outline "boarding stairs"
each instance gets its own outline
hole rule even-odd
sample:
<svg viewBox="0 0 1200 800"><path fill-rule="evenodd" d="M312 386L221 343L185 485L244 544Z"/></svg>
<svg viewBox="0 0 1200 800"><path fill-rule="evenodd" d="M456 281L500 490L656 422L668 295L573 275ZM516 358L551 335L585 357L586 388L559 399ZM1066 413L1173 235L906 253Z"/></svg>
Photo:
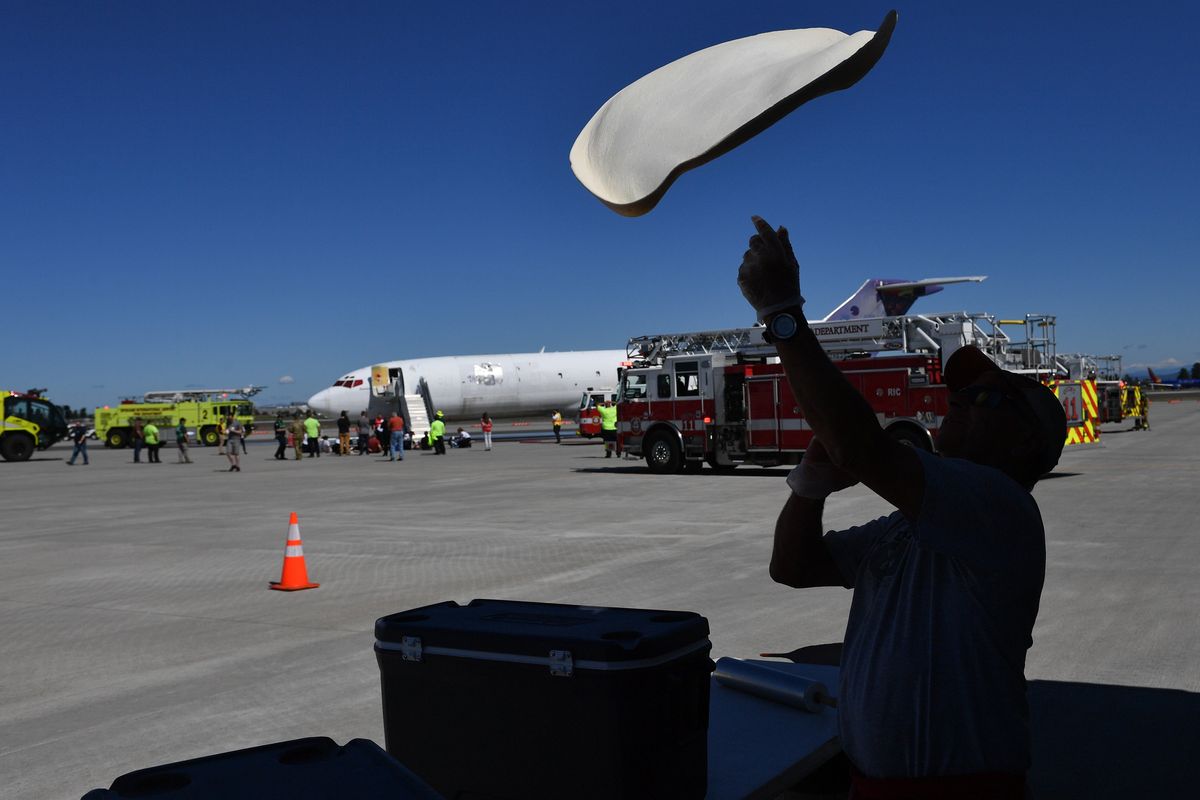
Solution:
<svg viewBox="0 0 1200 800"><path fill-rule="evenodd" d="M404 403L408 410L408 418L406 422L408 429L414 437L422 436L430 430L430 421L423 396L419 393L404 394Z"/></svg>

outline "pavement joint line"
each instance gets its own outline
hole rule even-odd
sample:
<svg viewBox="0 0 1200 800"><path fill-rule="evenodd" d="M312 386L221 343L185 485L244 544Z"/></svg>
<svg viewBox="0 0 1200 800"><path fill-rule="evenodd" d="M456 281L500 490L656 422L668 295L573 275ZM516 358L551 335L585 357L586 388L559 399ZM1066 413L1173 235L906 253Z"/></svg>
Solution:
<svg viewBox="0 0 1200 800"><path fill-rule="evenodd" d="M128 614L132 613L174 618L184 620L234 623L246 625L256 625L266 627L278 627L312 631L354 633L371 633L374 627L368 629L333 627L317 627L284 622L269 622L249 619L182 614L134 608L125 608L86 604L69 604L23 601L0 597L0 602L19 606L52 608L65 610L76 609L100 610Z"/></svg>

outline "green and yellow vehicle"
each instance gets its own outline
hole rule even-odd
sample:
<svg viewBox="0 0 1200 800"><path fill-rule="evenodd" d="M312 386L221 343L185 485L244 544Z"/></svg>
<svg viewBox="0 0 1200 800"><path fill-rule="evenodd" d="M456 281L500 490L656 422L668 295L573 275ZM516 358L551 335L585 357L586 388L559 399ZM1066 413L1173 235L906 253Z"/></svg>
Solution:
<svg viewBox="0 0 1200 800"><path fill-rule="evenodd" d="M255 410L253 404L246 400L223 399L208 401L187 400L176 402L125 402L113 407L98 408L95 412L95 429L97 437L109 447L124 448L130 443L132 426L137 417L144 423L153 423L164 433L176 427L182 417L188 429L195 429L197 441L205 446L216 446L219 442L218 423L232 413L245 426L247 433L252 429Z"/></svg>
<svg viewBox="0 0 1200 800"><path fill-rule="evenodd" d="M7 461L24 461L29 459L35 450L44 450L68 435L68 425L61 409L41 396L39 390L22 393L0 390L0 400L3 404L3 425L0 431L0 457Z"/></svg>

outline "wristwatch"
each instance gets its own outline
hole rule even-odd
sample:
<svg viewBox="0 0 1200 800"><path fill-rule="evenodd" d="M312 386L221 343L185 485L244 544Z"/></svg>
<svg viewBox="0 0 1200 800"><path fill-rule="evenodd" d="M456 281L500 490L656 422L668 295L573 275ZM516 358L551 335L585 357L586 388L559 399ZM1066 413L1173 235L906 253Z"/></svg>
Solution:
<svg viewBox="0 0 1200 800"><path fill-rule="evenodd" d="M769 344L786 341L794 338L799 329L799 324L795 316L787 312L783 312L773 316L767 323L763 335L763 340Z"/></svg>

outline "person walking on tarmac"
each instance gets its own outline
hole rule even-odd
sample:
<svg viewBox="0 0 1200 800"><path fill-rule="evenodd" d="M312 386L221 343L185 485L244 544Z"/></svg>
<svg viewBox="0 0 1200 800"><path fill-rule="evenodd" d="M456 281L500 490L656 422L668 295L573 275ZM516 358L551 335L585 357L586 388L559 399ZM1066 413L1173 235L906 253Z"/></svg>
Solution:
<svg viewBox="0 0 1200 800"><path fill-rule="evenodd" d="M798 266L785 228L774 229L754 216L755 229L739 269L738 286L766 326L764 339L775 346L796 401L815 438L787 482L791 492L775 524L770 577L794 588L842 586L853 590L840 661L839 738L852 767L850 797L1025 798L1025 776L1031 762L1030 717L1024 670L1045 576L1046 546L1042 518L1030 490L1057 463L1066 437L1066 415L1051 391L1035 380L1003 370L975 346L964 346L947 357L942 373L949 393L949 409L938 431L936 454L898 442L883 430L866 399L830 360L804 317ZM822 520L826 497L860 482L896 509L892 514L846 530L827 532Z"/></svg>
<svg viewBox="0 0 1200 800"><path fill-rule="evenodd" d="M397 460L404 461L404 438L405 422L398 412L393 411L388 423L388 428L390 435L390 456L389 460L393 461Z"/></svg>
<svg viewBox="0 0 1200 800"><path fill-rule="evenodd" d="M320 424L314 413L310 411L307 417L304 421L304 431L308 438L309 458L320 456L320 446L319 442L320 428Z"/></svg>
<svg viewBox="0 0 1200 800"><path fill-rule="evenodd" d="M481 418L481 428L484 438L485 451L490 451L492 448L492 438L493 424L489 414L485 412Z"/></svg>
<svg viewBox="0 0 1200 800"><path fill-rule="evenodd" d="M140 463L140 456L142 448L145 444L144 427L143 420L139 417L135 417L131 427L131 441L133 449L133 463Z"/></svg>
<svg viewBox="0 0 1200 800"><path fill-rule="evenodd" d="M161 463L159 456L160 440L158 427L151 422L143 425L143 434L148 453L148 463Z"/></svg>
<svg viewBox="0 0 1200 800"><path fill-rule="evenodd" d="M180 418L175 430L176 439L178 454L178 463L192 463L188 451L188 431L185 418Z"/></svg>
<svg viewBox="0 0 1200 800"><path fill-rule="evenodd" d="M553 430L557 444L561 444L561 430L563 422L562 415L558 409L554 409L552 416L552 420Z"/></svg>
<svg viewBox="0 0 1200 800"><path fill-rule="evenodd" d="M240 449L245 433L243 425L236 416L230 414L226 422L227 446L227 456L231 464L230 471L240 471Z"/></svg>
<svg viewBox="0 0 1200 800"><path fill-rule="evenodd" d="M446 454L445 437L445 425L443 412L439 410L436 414L435 418L431 424L429 434L430 442L434 449L436 454Z"/></svg>
<svg viewBox="0 0 1200 800"><path fill-rule="evenodd" d="M277 448L274 455L275 460L286 460L286 454L288 430L288 424L284 418L283 411L277 413L277 416L274 422L274 433L277 444Z"/></svg>
<svg viewBox="0 0 1200 800"><path fill-rule="evenodd" d="M219 443L218 455L226 455L227 449L227 430L225 418L218 418L217 425L217 431Z"/></svg>
<svg viewBox="0 0 1200 800"><path fill-rule="evenodd" d="M84 466L89 464L87 449L87 431L86 426L81 422L77 421L69 428L69 437L74 446L72 454L70 458L66 463L73 466L78 456L82 455Z"/></svg>
<svg viewBox="0 0 1200 800"><path fill-rule="evenodd" d="M299 411L293 413L292 421L289 424L288 431L292 438L292 443L294 455L294 460L302 460L302 446L305 434L305 426Z"/></svg>
<svg viewBox="0 0 1200 800"><path fill-rule="evenodd" d="M617 410L610 400L605 400L598 410L601 418L601 437L604 443L605 451L605 459L610 457L615 453L617 437Z"/></svg>

